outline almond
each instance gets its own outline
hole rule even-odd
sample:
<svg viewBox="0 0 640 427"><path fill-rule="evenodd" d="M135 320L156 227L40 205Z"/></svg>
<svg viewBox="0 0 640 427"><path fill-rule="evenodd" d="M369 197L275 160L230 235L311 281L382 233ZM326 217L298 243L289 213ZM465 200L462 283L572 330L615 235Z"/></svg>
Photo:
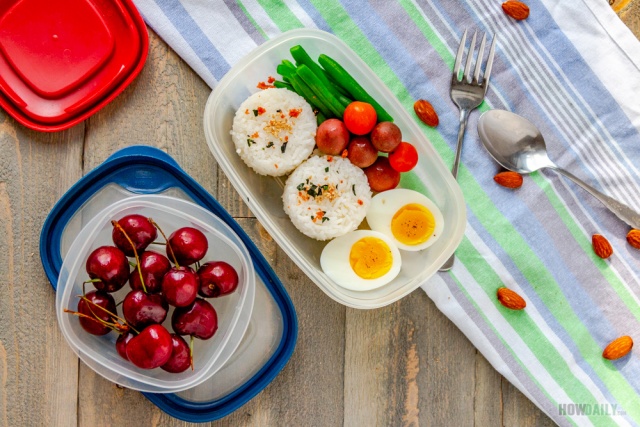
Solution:
<svg viewBox="0 0 640 427"><path fill-rule="evenodd" d="M530 11L529 7L525 4L519 1L515 0L508 0L502 4L502 8L505 13L509 16L517 20L522 20L526 19L529 15Z"/></svg>
<svg viewBox="0 0 640 427"><path fill-rule="evenodd" d="M439 124L439 118L432 105L426 100L420 99L414 103L414 110L419 119L424 123L429 126L434 127Z"/></svg>
<svg viewBox="0 0 640 427"><path fill-rule="evenodd" d="M633 341L631 337L627 336L622 336L609 343L602 353L602 357L609 360L614 360L623 357L628 354L631 350L633 346Z"/></svg>
<svg viewBox="0 0 640 427"><path fill-rule="evenodd" d="M506 307L513 310L523 310L526 306L526 301L518 294L512 290L505 287L497 289L497 297L501 304Z"/></svg>
<svg viewBox="0 0 640 427"><path fill-rule="evenodd" d="M613 249L611 245L607 239L603 236L599 234L594 234L592 237L592 244L594 251L596 255L603 259L609 258L613 253Z"/></svg>
<svg viewBox="0 0 640 427"><path fill-rule="evenodd" d="M637 249L640 249L640 230L636 229L631 229L633 230L630 230L626 237L628 243L633 247Z"/></svg>
<svg viewBox="0 0 640 427"><path fill-rule="evenodd" d="M521 187L523 183L523 177L516 172L510 171L505 171L499 173L494 176L494 181L500 185L504 187L515 189Z"/></svg>

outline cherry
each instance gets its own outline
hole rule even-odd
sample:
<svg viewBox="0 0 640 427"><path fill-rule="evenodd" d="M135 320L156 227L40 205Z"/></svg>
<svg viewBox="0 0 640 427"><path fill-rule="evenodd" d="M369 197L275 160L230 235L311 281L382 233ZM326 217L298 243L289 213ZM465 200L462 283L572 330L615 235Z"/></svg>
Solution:
<svg viewBox="0 0 640 427"><path fill-rule="evenodd" d="M171 268L164 276L162 282L162 291L164 296L169 304L176 307L183 307L188 306L193 303L197 296L199 285L199 278L195 271L189 267L182 266Z"/></svg>
<svg viewBox="0 0 640 427"><path fill-rule="evenodd" d="M132 214L124 217L117 221L118 223L126 233L134 244L137 251L142 252L151 243L157 238L157 230L148 218L137 214ZM131 244L121 229L114 227L112 234L112 238L116 246L124 252L127 256L134 257L134 252Z"/></svg>
<svg viewBox="0 0 640 427"><path fill-rule="evenodd" d="M86 263L86 270L90 278L95 280L94 285L98 290L102 290L106 292L114 292L122 288L126 282L129 276L129 267L128 260L123 252L114 246L101 246L93 251L89 256Z"/></svg>
<svg viewBox="0 0 640 427"><path fill-rule="evenodd" d="M115 299L109 294L102 291L93 290L84 295L80 300L78 304L79 321L82 328L91 334L96 335L104 335L110 332L114 328L109 326L113 321L113 315L116 311Z"/></svg>
<svg viewBox="0 0 640 427"><path fill-rule="evenodd" d="M200 231L191 227L184 227L175 231L169 236L167 244L167 256L172 257L171 252L172 250L177 264L184 265L189 265L201 260L206 255L208 248L208 242L205 235Z"/></svg>
<svg viewBox="0 0 640 427"><path fill-rule="evenodd" d="M175 334L171 334L172 342L172 353L170 359L165 364L161 366L161 369L171 373L180 373L192 366L192 360L191 351L186 341L179 335Z"/></svg>
<svg viewBox="0 0 640 427"><path fill-rule="evenodd" d="M176 308L173 313L171 321L174 331L180 335L188 335L205 340L211 338L215 333L218 327L217 314L212 305L207 301L198 297L191 306L186 307Z"/></svg>
<svg viewBox="0 0 640 427"><path fill-rule="evenodd" d="M153 251L145 251L139 258L143 278L147 293L159 293L162 289L162 280L165 274L171 269L171 265L168 259L163 255ZM130 274L129 281L131 288L135 290L144 290L142 284L140 277L140 273L136 267Z"/></svg>
<svg viewBox="0 0 640 427"><path fill-rule="evenodd" d="M132 331L127 331L119 336L116 341L116 349L119 355L125 360L129 360L126 353L126 347L128 343L135 335Z"/></svg>
<svg viewBox="0 0 640 427"><path fill-rule="evenodd" d="M235 269L229 264L223 261L214 261L203 264L197 271L200 280L200 284L198 293L204 297L218 297L232 293L238 287L238 275Z"/></svg>
<svg viewBox="0 0 640 427"><path fill-rule="evenodd" d="M161 324L166 318L169 308L167 302L162 295L156 294L147 294L141 290L133 290L126 295L123 301L122 308L124 317L129 325L136 329L141 329L152 324Z"/></svg>
<svg viewBox="0 0 640 427"><path fill-rule="evenodd" d="M172 352L172 343L171 334L161 325L155 324L149 326L140 332L140 334L130 339L126 346L126 356L135 366L145 369L151 369L159 367L165 364L170 359Z"/></svg>

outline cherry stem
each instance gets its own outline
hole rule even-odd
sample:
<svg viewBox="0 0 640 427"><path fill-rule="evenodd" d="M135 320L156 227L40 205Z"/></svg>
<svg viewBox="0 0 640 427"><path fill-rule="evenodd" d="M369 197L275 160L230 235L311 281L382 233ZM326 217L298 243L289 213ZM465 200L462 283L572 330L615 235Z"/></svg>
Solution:
<svg viewBox="0 0 640 427"><path fill-rule="evenodd" d="M129 260L129 265L132 267L136 267L136 264L130 261Z"/></svg>
<svg viewBox="0 0 640 427"><path fill-rule="evenodd" d="M126 232L120 224L117 221L113 220L111 222L114 227L121 231L130 244L133 250L137 265L137 268L141 282L142 288L145 293L147 292L142 273L139 259L138 254L136 248L134 244Z"/></svg>
<svg viewBox="0 0 640 427"><path fill-rule="evenodd" d="M112 330L120 333L127 332L130 326L121 324L117 322L108 322L98 318L90 316L86 314L74 311L68 309L64 309L64 313L69 313L95 322L107 327ZM92 312L95 317L95 314L92 310Z"/></svg>
<svg viewBox="0 0 640 427"><path fill-rule="evenodd" d="M166 242L157 242L155 241L150 244L152 244L166 246Z"/></svg>
<svg viewBox="0 0 640 427"><path fill-rule="evenodd" d="M166 242L166 246L168 247L172 257L174 261L175 266L179 268L180 266L178 262L172 247L163 231L152 218L148 218L149 221L159 230Z"/></svg>
<svg viewBox="0 0 640 427"><path fill-rule="evenodd" d="M112 319L118 320L126 324L126 320L121 318L115 314L111 312L105 308L101 306L96 304L92 301L88 299L85 295L80 295L79 298L83 300L88 304L91 306L96 307L108 314ZM95 313L91 307L90 308L92 313L95 315Z"/></svg>
<svg viewBox="0 0 640 427"><path fill-rule="evenodd" d="M192 371L194 370L193 353L194 337L192 334L190 337L190 342L189 347L190 351L189 356L190 354L190 364Z"/></svg>

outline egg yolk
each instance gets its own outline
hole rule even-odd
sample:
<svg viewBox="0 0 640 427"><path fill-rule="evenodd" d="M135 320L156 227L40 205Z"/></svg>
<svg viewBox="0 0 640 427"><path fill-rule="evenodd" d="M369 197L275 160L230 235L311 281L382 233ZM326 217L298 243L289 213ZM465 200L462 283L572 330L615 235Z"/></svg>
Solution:
<svg viewBox="0 0 640 427"><path fill-rule="evenodd" d="M381 239L374 237L364 237L353 244L349 256L350 265L355 273L360 277L364 279L376 279L386 274L391 269L393 262L393 257L389 246Z"/></svg>
<svg viewBox="0 0 640 427"><path fill-rule="evenodd" d="M435 219L431 211L422 205L413 203L414 204L408 204L399 209L393 217L391 221L391 230L394 237L403 244L412 246L426 242L433 234L435 227Z"/></svg>

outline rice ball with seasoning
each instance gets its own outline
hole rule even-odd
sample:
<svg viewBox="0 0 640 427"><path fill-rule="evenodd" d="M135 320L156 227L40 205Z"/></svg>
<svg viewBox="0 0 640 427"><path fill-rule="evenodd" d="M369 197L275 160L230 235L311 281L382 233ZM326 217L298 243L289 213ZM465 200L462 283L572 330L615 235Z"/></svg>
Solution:
<svg viewBox="0 0 640 427"><path fill-rule="evenodd" d="M299 166L287 179L283 195L284 209L297 229L307 236L319 240L328 240L345 234L356 229L364 219L371 200L372 194L366 176L362 170L354 165L347 159L331 156L313 156Z"/></svg>
<svg viewBox="0 0 640 427"><path fill-rule="evenodd" d="M241 104L234 117L231 135L237 152L246 164L259 174L273 176L281 176L290 172L294 169L311 154L315 145L315 136L317 128L316 118L310 105L299 95L287 89L271 88L253 94Z"/></svg>

